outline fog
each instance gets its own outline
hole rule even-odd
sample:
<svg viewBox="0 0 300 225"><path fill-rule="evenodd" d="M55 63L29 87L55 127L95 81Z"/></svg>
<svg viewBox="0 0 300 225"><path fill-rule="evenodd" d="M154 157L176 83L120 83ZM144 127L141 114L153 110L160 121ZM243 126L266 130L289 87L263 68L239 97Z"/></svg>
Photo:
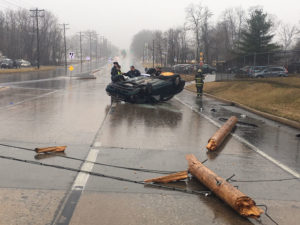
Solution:
<svg viewBox="0 0 300 225"><path fill-rule="evenodd" d="M191 3L197 3L202 2L202 4L208 6L214 15L212 20L215 21L224 9L232 7L240 7L247 9L252 6L263 6L265 11L276 16L280 20L286 23L298 24L300 20L300 5L299 0L273 1L275 0L251 0L247 1L235 0L221 0L223 1L211 0L196 1L190 0L116 0L111 1L95 0L76 1L74 0L12 0L10 5L5 1L0 0L0 7L15 7L19 6L27 8L38 7L43 9L52 11L59 19L61 23L69 23L68 35L73 34L82 30L92 29L105 36L115 45L121 48L128 48L130 44L133 35L142 29L159 29L164 30L173 27L183 25L185 18L185 8Z"/></svg>

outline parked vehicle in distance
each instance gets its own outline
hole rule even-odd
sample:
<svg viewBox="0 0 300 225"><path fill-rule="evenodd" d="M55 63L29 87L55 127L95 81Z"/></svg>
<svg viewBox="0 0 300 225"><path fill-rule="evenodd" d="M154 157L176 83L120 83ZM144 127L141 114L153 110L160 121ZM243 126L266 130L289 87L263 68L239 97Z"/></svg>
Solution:
<svg viewBox="0 0 300 225"><path fill-rule="evenodd" d="M177 64L173 66L173 71L176 73L184 73L185 72L184 68L190 64Z"/></svg>
<svg viewBox="0 0 300 225"><path fill-rule="evenodd" d="M202 67L203 74L209 74L207 73L212 74L214 72L216 72L216 68L211 66L207 64L204 64Z"/></svg>
<svg viewBox="0 0 300 225"><path fill-rule="evenodd" d="M250 66L248 69L248 75L251 76L251 75L259 72L267 68L267 66Z"/></svg>
<svg viewBox="0 0 300 225"><path fill-rule="evenodd" d="M288 72L286 68L282 66L272 66L264 69L253 74L252 76L256 78L271 77L286 77L288 76Z"/></svg>
<svg viewBox="0 0 300 225"><path fill-rule="evenodd" d="M188 64L183 67L183 71L185 74L189 74L193 72L194 72L194 65L192 64Z"/></svg>
<svg viewBox="0 0 300 225"><path fill-rule="evenodd" d="M13 60L7 58L3 60L2 61L0 67L3 69L10 69L14 67L14 65Z"/></svg>
<svg viewBox="0 0 300 225"><path fill-rule="evenodd" d="M18 59L17 61L20 66L18 67L30 67L31 65L32 64L28 61L23 59Z"/></svg>
<svg viewBox="0 0 300 225"><path fill-rule="evenodd" d="M247 75L249 70L250 66L245 66L241 68L240 68L238 72L239 74L243 75Z"/></svg>

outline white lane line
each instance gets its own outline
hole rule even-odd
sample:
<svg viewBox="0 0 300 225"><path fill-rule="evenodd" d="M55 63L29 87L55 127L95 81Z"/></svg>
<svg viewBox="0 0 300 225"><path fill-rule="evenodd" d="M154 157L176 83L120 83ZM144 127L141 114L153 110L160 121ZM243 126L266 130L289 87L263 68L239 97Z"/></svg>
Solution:
<svg viewBox="0 0 300 225"><path fill-rule="evenodd" d="M94 166L94 162L96 161L99 151L100 150L95 149L91 149L88 155L85 160L89 162L84 162L81 168L81 170L89 172L91 172ZM72 190L84 190L85 187L87 182L90 175L87 173L83 172L79 172L72 186Z"/></svg>
<svg viewBox="0 0 300 225"><path fill-rule="evenodd" d="M19 102L17 102L11 105L8 105L0 107L0 109L11 108L13 107L27 102L30 101L37 99L42 98L55 93L61 90L54 90L56 91L49 92L35 97L29 98Z"/></svg>
<svg viewBox="0 0 300 225"><path fill-rule="evenodd" d="M232 136L249 147L256 152L276 165L285 171L297 178L300 178L300 174L297 172L291 169L272 157L265 153L255 146L248 142L248 141L241 137L236 134L232 133ZM221 126L222 125L218 123L206 115L200 112L196 109L195 109L191 106L183 101L177 97L174 98L184 105L189 108L193 111L199 114L216 126L220 128Z"/></svg>
<svg viewBox="0 0 300 225"><path fill-rule="evenodd" d="M101 147L102 143L101 145L101 142L95 142L94 147Z"/></svg>

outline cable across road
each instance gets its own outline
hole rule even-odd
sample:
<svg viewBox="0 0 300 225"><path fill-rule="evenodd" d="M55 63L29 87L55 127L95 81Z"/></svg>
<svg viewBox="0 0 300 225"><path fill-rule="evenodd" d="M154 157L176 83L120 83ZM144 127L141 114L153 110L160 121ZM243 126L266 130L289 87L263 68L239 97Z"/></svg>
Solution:
<svg viewBox="0 0 300 225"><path fill-rule="evenodd" d="M52 153L48 153L48 155L52 155L53 154L54 156L72 160L83 162L92 163L96 165L104 166L109 167L122 169L135 171L148 173L165 174L169 174L179 172L177 171L172 171L158 170L139 168L127 167L123 166L108 164L104 163L94 162L88 160L84 160L79 158L56 154ZM5 144L0 143L0 146L8 147L10 148L28 151L32 152L36 152L35 151L34 149L17 146ZM45 154L44 152L43 154Z"/></svg>
<svg viewBox="0 0 300 225"><path fill-rule="evenodd" d="M47 167L76 172L80 172L88 174L92 176L100 177L120 181L132 183L137 184L164 189L171 191L183 192L183 193L200 195L207 196L211 195L213 193L210 191L199 191L180 188L172 186L168 186L155 183L147 183L143 181L140 181L122 177L108 175L106 174L78 169L70 167L63 166L50 164L32 160L28 160L7 156L0 155L1 159L11 160L15 161L34 165ZM158 173L169 174L177 171L167 171L153 170L137 168L126 167L101 163L92 162L87 160L83 160L78 158L65 156L61 155L56 155L56 156L64 158L86 162L94 163L96 165L106 166L111 167L124 169L152 173ZM300 179L298 178L288 178L265 180L237 180L231 179L236 175L232 175L225 181L232 182L263 182L282 181ZM9 145L0 143L0 146L8 147L23 150L35 152L35 150L18 146ZM268 213L268 209L266 205L256 205L259 206L265 207L265 214L274 224L279 225ZM206 163L207 159L202 162L202 163Z"/></svg>
<svg viewBox="0 0 300 225"><path fill-rule="evenodd" d="M114 180L121 181L138 184L155 187L160 188L167 189L171 191L177 191L186 193L190 194L194 194L207 196L211 194L211 191L198 191L185 189L169 186L162 185L153 183L147 183L143 181L139 181L126 178L122 177L113 176L105 174L89 171L68 167L39 162L38 161L28 160L7 156L0 155L0 158L3 159L16 161L34 165L49 167L64 170L76 172L81 172L94 176L112 179Z"/></svg>

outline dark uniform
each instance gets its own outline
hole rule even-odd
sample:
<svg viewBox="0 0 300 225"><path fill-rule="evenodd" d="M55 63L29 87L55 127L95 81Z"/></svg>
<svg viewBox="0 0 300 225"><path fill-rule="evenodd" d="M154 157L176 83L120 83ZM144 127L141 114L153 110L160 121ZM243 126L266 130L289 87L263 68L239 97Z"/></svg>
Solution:
<svg viewBox="0 0 300 225"><path fill-rule="evenodd" d="M118 69L115 67L114 66L111 70L111 78L112 82L114 82L123 81L124 79L123 75L122 77L122 72Z"/></svg>
<svg viewBox="0 0 300 225"><path fill-rule="evenodd" d="M196 86L197 90L197 96L201 96L203 92L204 81L204 77L202 73L202 71L200 68L197 72L197 73L195 77Z"/></svg>
<svg viewBox="0 0 300 225"><path fill-rule="evenodd" d="M131 78L137 77L141 75L140 71L136 69L135 70L131 70L126 73L126 77L127 76Z"/></svg>

